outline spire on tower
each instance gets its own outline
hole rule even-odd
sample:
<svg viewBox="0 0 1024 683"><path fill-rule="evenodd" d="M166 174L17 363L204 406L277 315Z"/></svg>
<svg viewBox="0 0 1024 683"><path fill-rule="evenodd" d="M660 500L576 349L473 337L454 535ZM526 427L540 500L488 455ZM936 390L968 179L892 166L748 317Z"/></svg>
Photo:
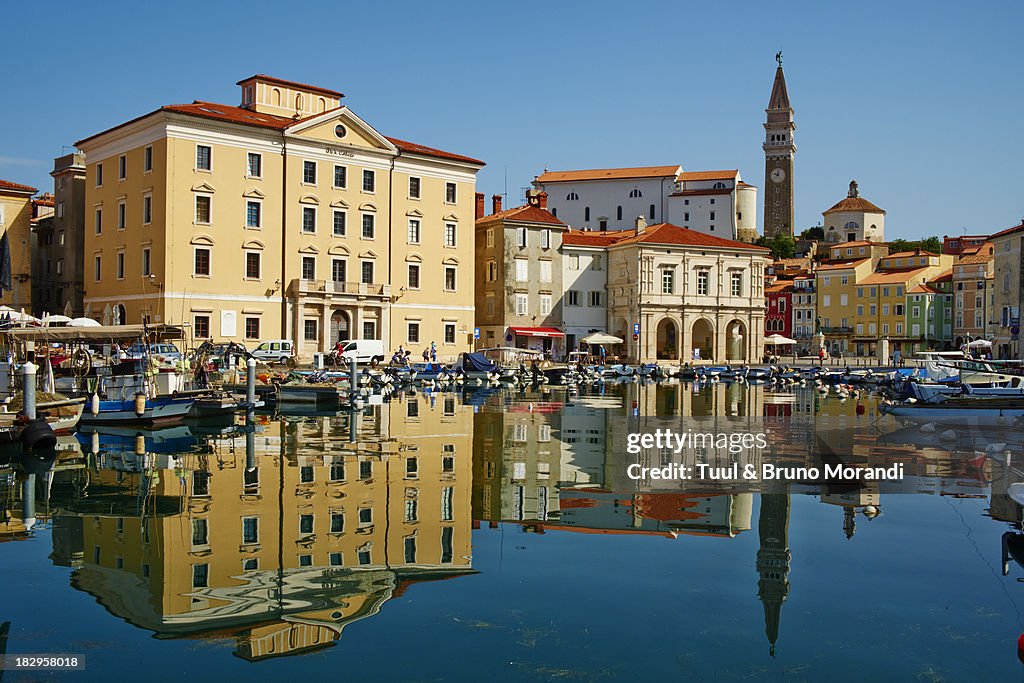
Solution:
<svg viewBox="0 0 1024 683"><path fill-rule="evenodd" d="M781 63L781 51L777 56L778 64L768 107L769 110L787 109L791 109L784 73Z"/></svg>

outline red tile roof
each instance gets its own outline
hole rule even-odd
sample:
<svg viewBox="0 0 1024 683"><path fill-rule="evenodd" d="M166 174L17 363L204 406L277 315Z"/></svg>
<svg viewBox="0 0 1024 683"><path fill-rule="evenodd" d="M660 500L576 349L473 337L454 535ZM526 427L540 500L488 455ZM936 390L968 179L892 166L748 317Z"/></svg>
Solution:
<svg viewBox="0 0 1024 683"><path fill-rule="evenodd" d="M994 260L994 254L986 252L987 253L968 255L958 260L955 265L985 264Z"/></svg>
<svg viewBox="0 0 1024 683"><path fill-rule="evenodd" d="M282 131L296 124L341 108L337 107L328 111L298 119L257 112L235 106L206 102L198 100L190 104L180 104L166 105L155 111L83 139L76 142L76 146L162 111L239 124ZM402 140L388 137L389 141L404 152L483 165L482 161L466 156L460 155Z"/></svg>
<svg viewBox="0 0 1024 683"><path fill-rule="evenodd" d="M622 239L615 242L614 246L637 243L675 245L701 247L715 247L741 249L769 253L770 249L743 242L736 241L715 236L667 223L661 223L649 226L637 236L633 230L622 231L626 236Z"/></svg>
<svg viewBox="0 0 1024 683"><path fill-rule="evenodd" d="M867 241L849 241L851 242L838 243L840 244L829 245L828 249L844 248L848 247L871 246L879 246L884 243L873 242Z"/></svg>
<svg viewBox="0 0 1024 683"><path fill-rule="evenodd" d="M951 268L929 280L929 282L938 282L951 281L953 274L953 269Z"/></svg>
<svg viewBox="0 0 1024 683"><path fill-rule="evenodd" d="M444 151L391 137L386 138L404 152L426 156L450 159L484 166L485 162L474 158Z"/></svg>
<svg viewBox="0 0 1024 683"><path fill-rule="evenodd" d="M817 271L829 270L850 269L860 265L865 262L871 260L867 258L863 258L855 260L838 263L834 263L824 264L818 267Z"/></svg>
<svg viewBox="0 0 1024 683"><path fill-rule="evenodd" d="M621 168L576 170L568 171L548 171L536 178L539 183L554 182L598 180L609 180L643 178L674 177L681 171L679 164L670 166L656 166Z"/></svg>
<svg viewBox="0 0 1024 683"><path fill-rule="evenodd" d="M857 283L858 285L889 284L895 284L907 282L926 272L928 268L920 268L916 269L878 272L873 273Z"/></svg>
<svg viewBox="0 0 1024 683"><path fill-rule="evenodd" d="M886 214L886 212L872 203L861 197L847 197L842 200L823 213L826 214L847 211L854 211Z"/></svg>
<svg viewBox="0 0 1024 683"><path fill-rule="evenodd" d="M906 257L925 256L938 256L938 254L919 249L918 250L901 252L891 253L884 257L885 259Z"/></svg>
<svg viewBox="0 0 1024 683"><path fill-rule="evenodd" d="M619 240L624 238L627 232L630 233L633 231L604 231L596 232L592 231L570 230L562 235L562 245L577 246L602 247L609 246Z"/></svg>
<svg viewBox="0 0 1024 683"><path fill-rule="evenodd" d="M35 194L38 190L34 187L0 179L0 191L5 191L21 193Z"/></svg>
<svg viewBox="0 0 1024 683"><path fill-rule="evenodd" d="M320 87L282 79L263 74L256 74L247 78L238 81L235 85L241 85L246 82L255 79L278 84L295 89L299 89L340 98L344 97L343 93L336 91Z"/></svg>
<svg viewBox="0 0 1024 683"><path fill-rule="evenodd" d="M738 170L719 170L705 171L683 172L678 175L677 180L682 181L692 181L715 180L735 179L739 174Z"/></svg>
<svg viewBox="0 0 1024 683"><path fill-rule="evenodd" d="M1014 233L1018 231L1024 230L1024 220L1020 224L996 233L989 238L989 239L997 237L1004 236Z"/></svg>
<svg viewBox="0 0 1024 683"><path fill-rule="evenodd" d="M943 294L940 290L935 289L928 286L919 284L910 289L907 290L907 294L919 294L923 293L932 294Z"/></svg>
<svg viewBox="0 0 1024 683"><path fill-rule="evenodd" d="M562 222L547 210L529 204L505 210L501 212L481 217L476 223L481 224L502 220L536 223L542 223L561 226L566 226Z"/></svg>

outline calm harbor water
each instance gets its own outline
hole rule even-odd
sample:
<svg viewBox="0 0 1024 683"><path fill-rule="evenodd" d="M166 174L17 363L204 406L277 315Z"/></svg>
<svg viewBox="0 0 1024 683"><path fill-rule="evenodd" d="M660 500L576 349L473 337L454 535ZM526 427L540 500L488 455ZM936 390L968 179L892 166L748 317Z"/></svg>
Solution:
<svg viewBox="0 0 1024 683"><path fill-rule="evenodd" d="M943 449L877 414L875 398L844 399L805 388L775 393L762 387L629 384L574 394L559 389L401 395L351 416L261 417L253 429L203 423L147 433L116 429L66 440L55 473L37 484L37 527L28 533L20 525L20 489L12 474L0 474L5 520L0 546L3 576L1 621L9 623L8 653L76 653L85 656L84 672L4 672L3 680L105 679L128 674L148 679L355 680L728 680L750 678L788 680L989 680L1021 675L1015 641L1024 630L1024 570L1011 560L1003 576L1002 541L1020 514L1004 495L1012 474L996 460L977 468L960 440ZM763 463L810 467L838 461L861 465L904 464L903 481L824 486L811 482L688 482L629 479L628 465ZM765 434L767 447L734 453L703 447L628 453L629 433L658 430Z"/></svg>

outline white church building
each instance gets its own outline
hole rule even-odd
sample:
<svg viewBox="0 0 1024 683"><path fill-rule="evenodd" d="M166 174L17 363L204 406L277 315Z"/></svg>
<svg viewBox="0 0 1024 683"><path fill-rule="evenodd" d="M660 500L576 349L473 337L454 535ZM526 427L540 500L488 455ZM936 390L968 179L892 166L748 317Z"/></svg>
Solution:
<svg viewBox="0 0 1024 683"><path fill-rule="evenodd" d="M546 171L533 181L534 188L547 192L549 210L571 228L595 231L617 231L632 228L637 217L642 217L650 224L669 223L721 238L751 242L757 238L757 188L742 181L739 170L686 172L680 165L562 171Z"/></svg>

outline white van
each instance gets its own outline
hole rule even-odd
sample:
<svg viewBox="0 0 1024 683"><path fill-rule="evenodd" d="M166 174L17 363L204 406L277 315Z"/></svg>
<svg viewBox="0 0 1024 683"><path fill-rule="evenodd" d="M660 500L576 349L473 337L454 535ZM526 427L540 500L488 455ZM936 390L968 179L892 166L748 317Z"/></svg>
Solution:
<svg viewBox="0 0 1024 683"><path fill-rule="evenodd" d="M255 359L269 363L279 362L277 363L285 362L294 356L294 345L290 340L280 339L263 342L251 353Z"/></svg>
<svg viewBox="0 0 1024 683"><path fill-rule="evenodd" d="M384 348L382 340L363 339L347 341L342 350L341 356L350 359L355 359L358 364L368 364L374 361L380 362L384 362Z"/></svg>

